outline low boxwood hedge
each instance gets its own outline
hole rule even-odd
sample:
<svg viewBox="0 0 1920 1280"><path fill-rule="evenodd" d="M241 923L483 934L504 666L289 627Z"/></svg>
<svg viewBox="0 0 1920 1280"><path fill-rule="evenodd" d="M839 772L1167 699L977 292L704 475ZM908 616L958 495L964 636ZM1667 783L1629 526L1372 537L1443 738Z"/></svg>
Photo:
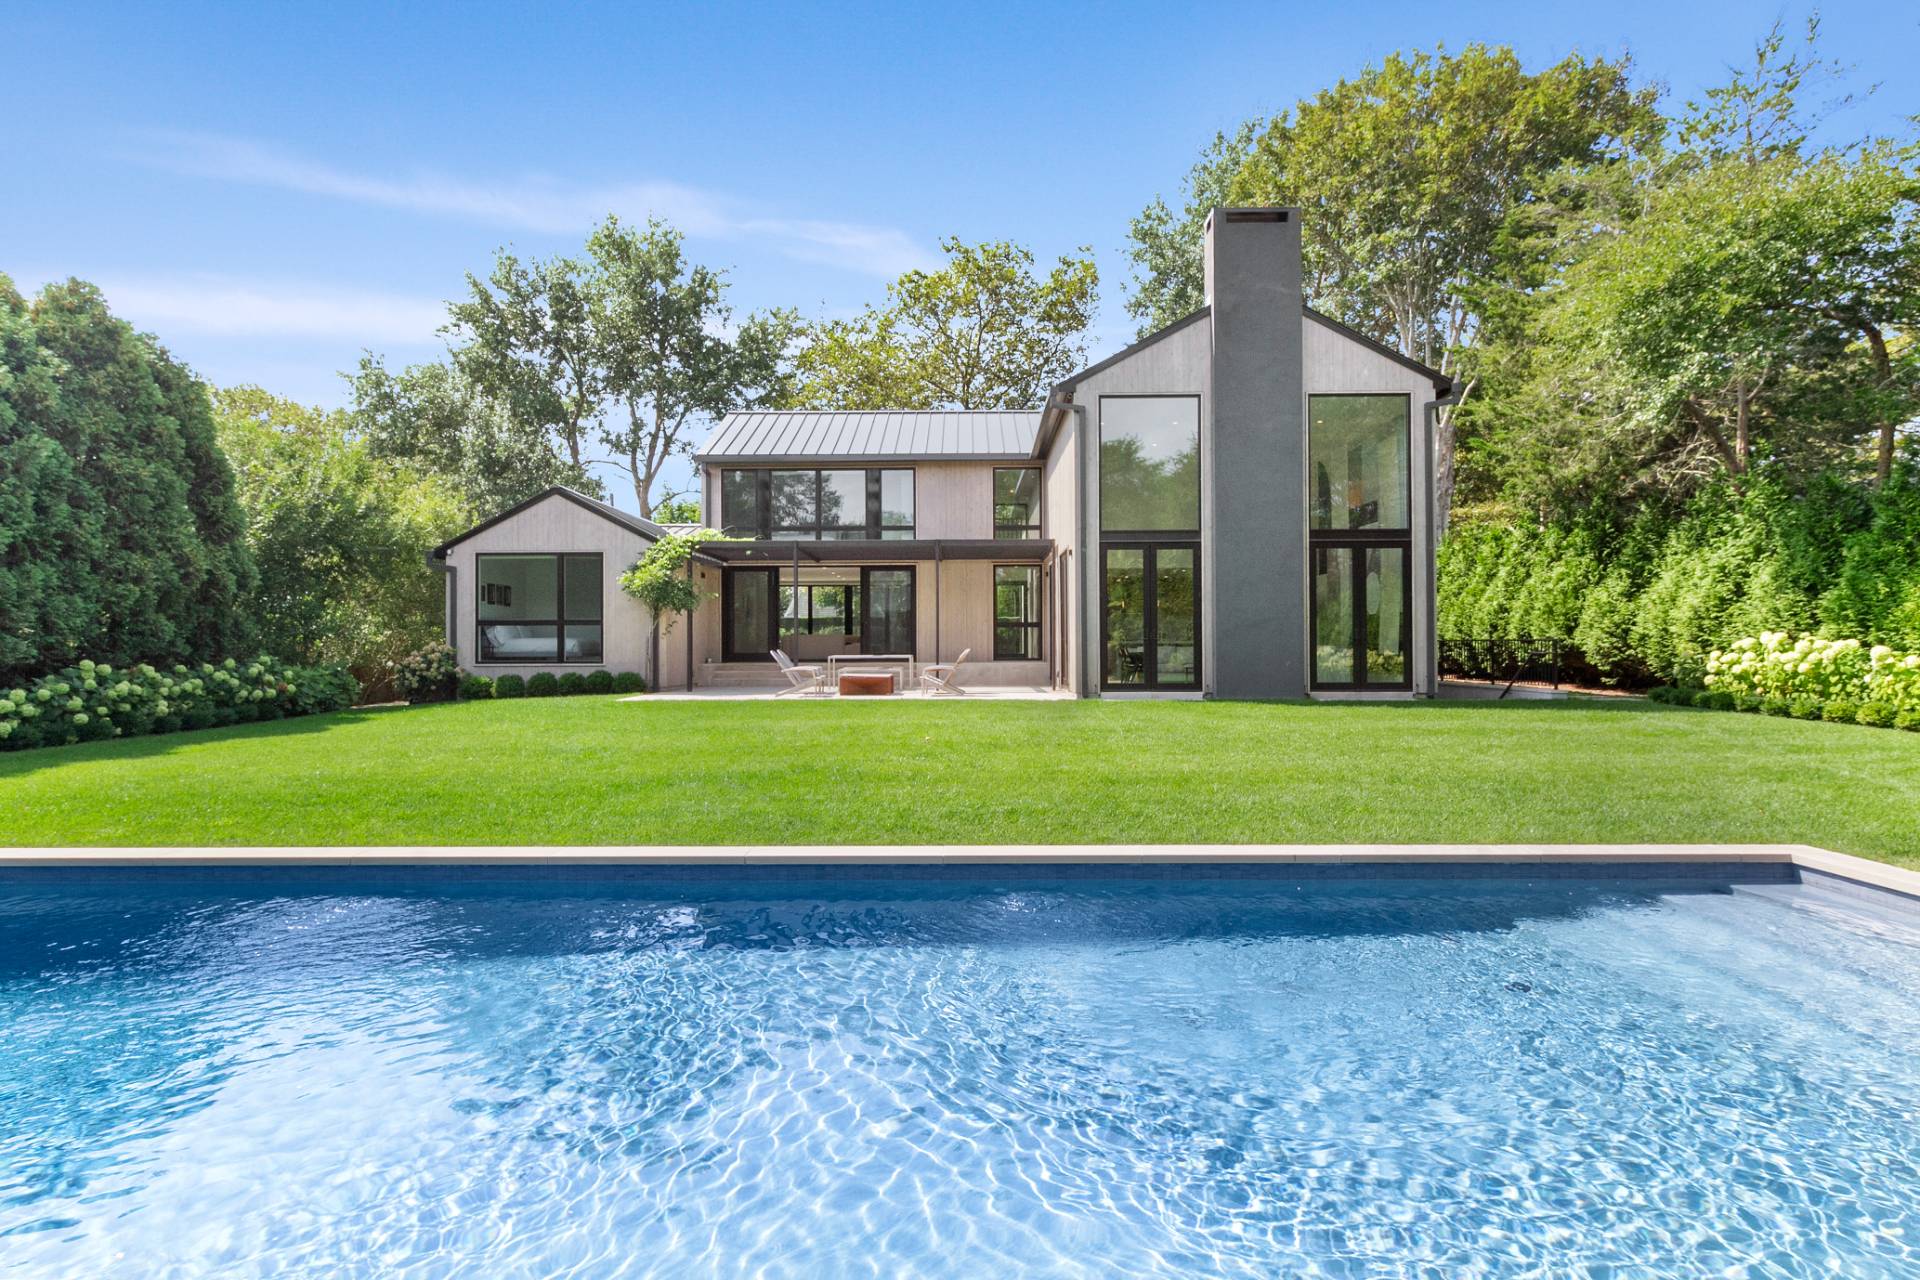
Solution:
<svg viewBox="0 0 1920 1280"><path fill-rule="evenodd" d="M526 684L526 694L530 697L547 697L556 696L559 691L559 680L552 672L540 672L529 678Z"/></svg>

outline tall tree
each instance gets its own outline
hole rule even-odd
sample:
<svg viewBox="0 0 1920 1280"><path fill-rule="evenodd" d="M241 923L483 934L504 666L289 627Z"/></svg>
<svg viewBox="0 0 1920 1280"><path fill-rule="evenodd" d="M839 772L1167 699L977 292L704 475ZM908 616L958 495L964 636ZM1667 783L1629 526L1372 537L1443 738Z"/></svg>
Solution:
<svg viewBox="0 0 1920 1280"><path fill-rule="evenodd" d="M388 663L441 635L444 580L425 563L426 552L470 522L471 512L448 482L375 455L349 413L301 406L251 386L217 392L216 421L222 446L232 462L247 515L251 549L261 574L250 604L266 647L276 655L306 662L338 662L349 666L365 686L381 681Z"/></svg>
<svg viewBox="0 0 1920 1280"><path fill-rule="evenodd" d="M555 438L544 424L517 419L510 406L481 392L455 368L437 361L390 372L379 358L368 355L351 376L354 428L374 458L398 462L447 482L478 514L501 510L556 484L598 494L598 481L555 449Z"/></svg>
<svg viewBox="0 0 1920 1280"><path fill-rule="evenodd" d="M1268 121L1224 189L1225 202L1302 206L1304 283L1312 303L1355 328L1445 372L1456 373L1463 398L1474 390L1473 370L1460 368L1479 335L1475 283L1494 266L1496 246L1512 209L1534 199L1545 179L1565 166L1588 164L1648 147L1660 131L1652 90L1631 87L1627 62L1572 56L1540 72L1526 72L1511 49L1475 44L1459 52L1396 54ZM1162 241L1163 222L1151 211L1136 227L1133 252L1154 294L1194 298L1195 256L1170 258ZM1220 139L1190 177L1190 208L1214 197L1223 165L1239 150L1236 140ZM1454 485L1454 413L1443 410L1438 423L1437 504L1444 521ZM1169 260L1185 277L1178 289L1156 276Z"/></svg>
<svg viewBox="0 0 1920 1280"><path fill-rule="evenodd" d="M0 277L0 478L7 480L0 502L0 599L8 608L0 665L9 676L49 668L87 656L116 663L197 659L241 652L250 644L250 621L240 602L254 580L230 472L213 442L205 389L153 342L113 316L98 289L76 280L46 287L30 306Z"/></svg>
<svg viewBox="0 0 1920 1280"><path fill-rule="evenodd" d="M477 388L504 403L517 421L540 424L558 435L564 454L576 473L585 474L587 440L607 387L593 322L590 287L583 264L567 257L524 263L503 249L487 282L468 274L469 298L449 305L450 322L445 331L452 340L454 365Z"/></svg>
<svg viewBox="0 0 1920 1280"><path fill-rule="evenodd" d="M690 425L733 409L748 408L780 397L786 386L785 359L799 324L789 311L750 315L736 325L726 300L725 274L686 260L681 233L654 219L644 229L627 227L611 216L588 240L591 269L588 286L594 335L604 391L615 407L599 438L629 473L640 512L651 512L654 485L671 459L691 453Z"/></svg>
<svg viewBox="0 0 1920 1280"><path fill-rule="evenodd" d="M1043 401L1052 385L1085 362L1087 333L1097 301L1098 272L1089 248L1060 258L1044 278L1037 276L1032 251L1003 241L971 246L953 237L941 242L949 264L937 271L909 271L888 287L887 302L852 319L814 325L796 361L798 380L787 402L804 407L849 409L945 407L979 409L1032 407Z"/></svg>

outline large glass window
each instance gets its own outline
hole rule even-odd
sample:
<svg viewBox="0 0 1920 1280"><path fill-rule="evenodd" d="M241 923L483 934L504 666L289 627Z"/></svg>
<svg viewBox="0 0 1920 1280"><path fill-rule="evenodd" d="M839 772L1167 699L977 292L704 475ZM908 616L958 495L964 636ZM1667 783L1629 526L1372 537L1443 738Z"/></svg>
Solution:
<svg viewBox="0 0 1920 1280"><path fill-rule="evenodd" d="M915 473L909 469L885 469L872 474L876 475L879 494L878 513L879 537L889 540L912 540L915 532Z"/></svg>
<svg viewBox="0 0 1920 1280"><path fill-rule="evenodd" d="M1310 528L1318 530L1402 530L1410 528L1410 399L1403 395L1330 395L1309 397L1309 494Z"/></svg>
<svg viewBox="0 0 1920 1280"><path fill-rule="evenodd" d="M993 473L993 513L995 538L1013 540L1037 538L1041 536L1041 494L1042 472L1038 467L998 468Z"/></svg>
<svg viewBox="0 0 1920 1280"><path fill-rule="evenodd" d="M784 635L818 634L859 635L859 590L856 584L803 583L797 588L783 581L779 589L782 617L781 630Z"/></svg>
<svg viewBox="0 0 1920 1280"><path fill-rule="evenodd" d="M603 655L602 596L602 557L597 554L483 554L476 557L478 660L483 663L599 663Z"/></svg>
<svg viewBox="0 0 1920 1280"><path fill-rule="evenodd" d="M1039 660L1041 656L1041 575L1038 566L994 566L994 660Z"/></svg>
<svg viewBox="0 0 1920 1280"><path fill-rule="evenodd" d="M1102 531L1198 531L1200 521L1199 398L1182 397L1102 397L1100 401L1100 524Z"/></svg>
<svg viewBox="0 0 1920 1280"><path fill-rule="evenodd" d="M914 472L910 469L846 469L729 469L721 471L722 527L731 535L774 540L909 539L914 537Z"/></svg>

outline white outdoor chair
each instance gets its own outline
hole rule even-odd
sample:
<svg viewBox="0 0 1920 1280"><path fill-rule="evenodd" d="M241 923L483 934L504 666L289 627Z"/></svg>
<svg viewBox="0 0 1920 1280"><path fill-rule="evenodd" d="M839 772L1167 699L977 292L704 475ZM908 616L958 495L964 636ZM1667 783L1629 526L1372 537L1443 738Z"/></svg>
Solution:
<svg viewBox="0 0 1920 1280"><path fill-rule="evenodd" d="M922 692L929 696L947 695L964 696L964 690L957 682L959 668L970 658L971 648L964 650L953 662L926 664L920 668L919 682Z"/></svg>
<svg viewBox="0 0 1920 1280"><path fill-rule="evenodd" d="M779 668L789 679L791 687L779 691L775 697L793 694L818 695L828 693L825 669L817 665L797 664L782 650L776 648L770 652Z"/></svg>

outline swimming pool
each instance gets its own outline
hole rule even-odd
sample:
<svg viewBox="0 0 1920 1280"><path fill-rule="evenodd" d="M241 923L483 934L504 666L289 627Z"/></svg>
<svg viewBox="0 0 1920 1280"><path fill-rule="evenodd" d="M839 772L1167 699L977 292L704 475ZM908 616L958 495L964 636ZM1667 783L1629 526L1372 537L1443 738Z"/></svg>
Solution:
<svg viewBox="0 0 1920 1280"><path fill-rule="evenodd" d="M1645 867L1355 873L1286 867L701 870L0 871L0 1270L25 1275L1417 1275L1920 1274L1920 904L1779 880L1782 868Z"/></svg>

